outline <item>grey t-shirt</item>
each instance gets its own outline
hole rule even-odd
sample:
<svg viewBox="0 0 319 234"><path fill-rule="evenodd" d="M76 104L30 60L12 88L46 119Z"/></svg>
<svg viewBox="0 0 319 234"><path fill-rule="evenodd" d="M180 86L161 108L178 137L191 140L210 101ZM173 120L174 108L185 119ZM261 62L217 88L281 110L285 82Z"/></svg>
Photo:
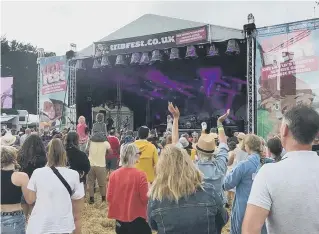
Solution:
<svg viewBox="0 0 319 234"><path fill-rule="evenodd" d="M268 164L263 166L255 177L248 203L265 209L270 211L266 222L268 234L312 234L319 233L319 158L316 152L308 151L295 151L286 153L281 162Z"/></svg>

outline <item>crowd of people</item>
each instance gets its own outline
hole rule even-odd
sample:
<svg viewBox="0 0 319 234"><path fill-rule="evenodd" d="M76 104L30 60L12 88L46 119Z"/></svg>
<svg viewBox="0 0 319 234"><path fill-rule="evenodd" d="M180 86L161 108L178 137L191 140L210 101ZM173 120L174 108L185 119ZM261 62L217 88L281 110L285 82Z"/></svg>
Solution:
<svg viewBox="0 0 319 234"><path fill-rule="evenodd" d="M310 107L299 105L288 110L284 115L279 135L264 139L254 134L230 133L224 129L223 123L229 115L229 110L217 119L217 128L209 130L206 123L202 123L202 133L179 134L179 109L170 102L168 107L172 120L169 130L160 139L155 131L143 126L139 128L136 137L131 131L119 136L114 128L108 131L102 113L98 114L90 132L82 115L79 119L76 131L65 131L51 135L46 131L41 135L27 128L17 144L17 138L8 131L1 136L1 225L2 233L23 234L81 233L81 214L85 201L91 204L95 203L95 194L98 187L102 202L108 202L108 219L115 219L115 233L120 234L151 234L153 230L160 234L220 234L225 225L230 222L230 234L279 234L319 233L319 163L318 150L319 114Z"/></svg>

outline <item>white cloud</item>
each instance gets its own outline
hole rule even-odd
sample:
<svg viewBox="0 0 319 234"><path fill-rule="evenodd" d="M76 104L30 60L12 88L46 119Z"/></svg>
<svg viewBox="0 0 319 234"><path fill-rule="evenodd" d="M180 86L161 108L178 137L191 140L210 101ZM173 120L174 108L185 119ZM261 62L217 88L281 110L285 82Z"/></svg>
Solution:
<svg viewBox="0 0 319 234"><path fill-rule="evenodd" d="M69 48L69 43L76 43L79 50L109 34L119 28L129 23L144 14L150 13L225 26L240 28L247 22L247 15L252 12L255 17L257 26L263 26L289 22L311 18L313 14L314 3L302 1L298 2L254 2L250 1L244 2L230 2L226 1L216 2L172 2L168 1L156 2L90 2L86 1L80 2L45 2L41 1L37 2L17 2L9 1L1 3L1 35L5 34L8 39L15 39L26 42L29 42L48 51L53 51L63 55Z"/></svg>

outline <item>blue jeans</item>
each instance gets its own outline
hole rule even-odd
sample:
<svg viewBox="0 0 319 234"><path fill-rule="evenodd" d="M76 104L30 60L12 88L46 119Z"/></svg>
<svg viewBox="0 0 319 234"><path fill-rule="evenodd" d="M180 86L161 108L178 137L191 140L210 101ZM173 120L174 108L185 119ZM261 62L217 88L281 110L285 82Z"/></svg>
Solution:
<svg viewBox="0 0 319 234"><path fill-rule="evenodd" d="M17 211L15 212L1 212L1 233L4 234L25 234L25 217L22 211Z"/></svg>

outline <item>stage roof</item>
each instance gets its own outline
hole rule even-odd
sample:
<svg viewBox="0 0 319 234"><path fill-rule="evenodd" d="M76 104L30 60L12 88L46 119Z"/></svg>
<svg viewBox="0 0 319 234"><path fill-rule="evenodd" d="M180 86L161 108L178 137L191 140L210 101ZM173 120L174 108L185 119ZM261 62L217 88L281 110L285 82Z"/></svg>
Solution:
<svg viewBox="0 0 319 234"><path fill-rule="evenodd" d="M112 41L135 37L143 36L167 32L180 30L193 28L208 25L210 29L209 39L213 41L222 41L227 40L233 38L243 39L244 35L240 29L236 29L202 23L163 16L151 14L145 14L139 18L114 32L107 36L99 40L99 42ZM78 57L90 57L94 55L93 48L93 44L84 49L78 52Z"/></svg>

